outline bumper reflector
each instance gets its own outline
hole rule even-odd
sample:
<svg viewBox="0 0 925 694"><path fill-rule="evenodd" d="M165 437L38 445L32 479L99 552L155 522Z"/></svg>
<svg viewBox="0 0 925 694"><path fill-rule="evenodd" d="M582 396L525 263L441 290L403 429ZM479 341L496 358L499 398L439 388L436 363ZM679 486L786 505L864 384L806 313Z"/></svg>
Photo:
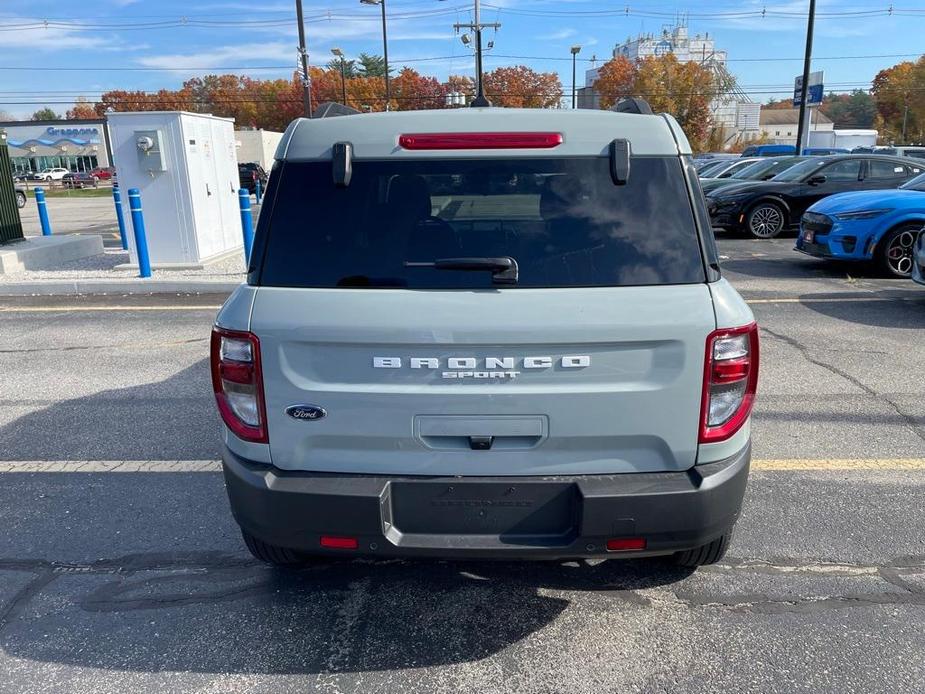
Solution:
<svg viewBox="0 0 925 694"><path fill-rule="evenodd" d="M645 538L636 537L634 538L617 538L609 539L606 544L606 549L611 552L620 551L635 551L644 550L647 544Z"/></svg>
<svg viewBox="0 0 925 694"><path fill-rule="evenodd" d="M349 537L325 536L321 536L320 541L320 545L325 548L342 549L354 550L358 549L358 542L357 538Z"/></svg>

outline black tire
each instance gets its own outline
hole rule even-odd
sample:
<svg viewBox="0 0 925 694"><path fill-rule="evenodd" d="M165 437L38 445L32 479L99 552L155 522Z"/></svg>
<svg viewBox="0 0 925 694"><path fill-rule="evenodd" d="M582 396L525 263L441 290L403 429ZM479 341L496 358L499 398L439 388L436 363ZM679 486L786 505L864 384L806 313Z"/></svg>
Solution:
<svg viewBox="0 0 925 694"><path fill-rule="evenodd" d="M732 538L732 531L730 530L719 538L709 543L690 550L686 550L676 553L674 557L675 563L681 566L692 567L697 567L716 563L722 559L726 553Z"/></svg>
<svg viewBox="0 0 925 694"><path fill-rule="evenodd" d="M280 547L266 543L251 535L246 531L241 529L243 539L249 551L256 559L269 564L277 566L297 566L303 564L307 561L307 557L303 554L292 549Z"/></svg>
<svg viewBox="0 0 925 694"><path fill-rule="evenodd" d="M915 242L922 225L918 223L910 223L901 225L887 232L879 243L875 255L875 262L877 270L882 276L894 278L907 278L911 277L914 261L914 250Z"/></svg>
<svg viewBox="0 0 925 694"><path fill-rule="evenodd" d="M745 231L754 238L761 239L775 238L781 234L787 226L786 222L787 214L780 204L769 201L761 201L750 209L746 216L745 223Z"/></svg>
<svg viewBox="0 0 925 694"><path fill-rule="evenodd" d="M21 209L21 208L25 207L27 199L25 194L19 191L16 191L16 195L17 207Z"/></svg>

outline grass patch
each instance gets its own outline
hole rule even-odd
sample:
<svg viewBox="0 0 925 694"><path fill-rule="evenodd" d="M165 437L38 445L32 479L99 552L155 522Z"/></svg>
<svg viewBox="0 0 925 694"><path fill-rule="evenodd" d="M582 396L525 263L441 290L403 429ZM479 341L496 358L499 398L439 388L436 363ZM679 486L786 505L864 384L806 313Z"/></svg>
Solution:
<svg viewBox="0 0 925 694"><path fill-rule="evenodd" d="M112 187L101 187L99 188L69 189L45 189L45 198L81 198L112 197ZM29 198L34 198L34 190L30 189L27 194Z"/></svg>

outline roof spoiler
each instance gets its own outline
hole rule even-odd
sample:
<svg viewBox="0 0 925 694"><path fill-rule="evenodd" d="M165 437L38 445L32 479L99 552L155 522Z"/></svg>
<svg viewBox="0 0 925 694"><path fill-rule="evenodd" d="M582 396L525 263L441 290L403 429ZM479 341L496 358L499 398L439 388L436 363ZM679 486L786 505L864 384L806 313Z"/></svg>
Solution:
<svg viewBox="0 0 925 694"><path fill-rule="evenodd" d="M610 110L620 113L625 113L645 115L654 115L654 112L646 100L640 97L625 97L616 103Z"/></svg>

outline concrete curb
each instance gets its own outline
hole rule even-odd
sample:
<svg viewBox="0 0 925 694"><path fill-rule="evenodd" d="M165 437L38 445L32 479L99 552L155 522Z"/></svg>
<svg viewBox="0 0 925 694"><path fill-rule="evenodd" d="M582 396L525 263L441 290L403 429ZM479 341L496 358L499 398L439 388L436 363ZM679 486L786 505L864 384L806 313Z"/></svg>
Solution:
<svg viewBox="0 0 925 694"><path fill-rule="evenodd" d="M51 280L20 282L0 282L0 296L69 296L93 294L120 295L153 294L229 294L242 283L233 281L184 279L146 279L137 278L130 280L123 279L113 280L98 279L76 280Z"/></svg>

